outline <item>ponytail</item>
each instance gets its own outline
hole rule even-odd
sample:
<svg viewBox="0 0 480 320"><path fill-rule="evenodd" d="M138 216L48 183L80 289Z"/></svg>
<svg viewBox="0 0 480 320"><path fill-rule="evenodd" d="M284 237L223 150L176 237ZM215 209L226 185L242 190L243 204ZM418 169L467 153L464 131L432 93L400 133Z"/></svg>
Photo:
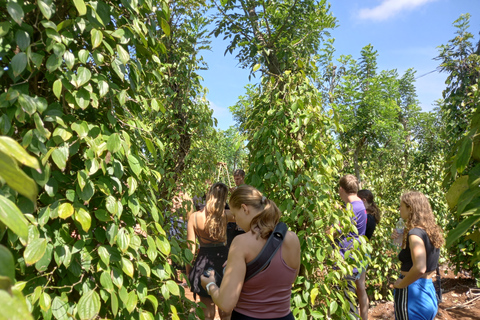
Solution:
<svg viewBox="0 0 480 320"><path fill-rule="evenodd" d="M251 186L247 185L243 185L238 187L231 195L229 203L231 208L240 208L242 204L248 205L253 207L256 209L261 210L260 213L253 218L250 225L250 230L255 233L261 238L266 239L270 236L278 223L281 215L281 213L274 201L271 200L262 195L258 190Z"/></svg>

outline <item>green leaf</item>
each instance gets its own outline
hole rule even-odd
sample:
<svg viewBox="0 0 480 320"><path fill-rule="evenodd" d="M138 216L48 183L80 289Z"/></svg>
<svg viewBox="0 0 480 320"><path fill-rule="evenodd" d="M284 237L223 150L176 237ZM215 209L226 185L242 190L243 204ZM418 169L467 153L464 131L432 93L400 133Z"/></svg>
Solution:
<svg viewBox="0 0 480 320"><path fill-rule="evenodd" d="M152 314L153 313L151 313L147 311L142 311L142 313L140 315L140 320L154 320L154 318Z"/></svg>
<svg viewBox="0 0 480 320"><path fill-rule="evenodd" d="M69 51L65 51L63 58L64 58L66 65L70 71L73 68L75 60L74 54Z"/></svg>
<svg viewBox="0 0 480 320"><path fill-rule="evenodd" d="M27 55L23 52L19 52L12 58L11 63L12 70L15 77L19 76L25 69L27 65Z"/></svg>
<svg viewBox="0 0 480 320"><path fill-rule="evenodd" d="M171 248L170 243L169 243L167 238L161 235L157 240L156 242L157 246L161 253L162 253L166 256L168 256L170 254Z"/></svg>
<svg viewBox="0 0 480 320"><path fill-rule="evenodd" d="M50 243L48 243L47 246L45 253L40 260L38 260L35 264L35 268L36 268L38 272L45 272L48 268L52 259L53 251L53 245Z"/></svg>
<svg viewBox="0 0 480 320"><path fill-rule="evenodd" d="M68 303L64 301L58 296L57 296L53 299L52 304L52 313L57 320L67 320L69 319L68 314Z"/></svg>
<svg viewBox="0 0 480 320"><path fill-rule="evenodd" d="M77 70L77 75L75 85L78 88L82 86L86 83L91 79L91 71L84 67L79 67Z"/></svg>
<svg viewBox="0 0 480 320"><path fill-rule="evenodd" d="M66 163L68 159L69 155L69 151L68 147L57 147L52 153L52 158L56 165L63 171L66 167Z"/></svg>
<svg viewBox="0 0 480 320"><path fill-rule="evenodd" d="M135 191L138 185L137 181L133 177L129 177L127 180L128 188L128 194L129 196L132 195Z"/></svg>
<svg viewBox="0 0 480 320"><path fill-rule="evenodd" d="M130 242L130 237L127 231L123 228L121 228L118 233L117 236L117 244L119 248L122 252L124 252L128 249Z"/></svg>
<svg viewBox="0 0 480 320"><path fill-rule="evenodd" d="M112 291L113 293L114 288L110 275L107 271L103 271L100 277L100 282L104 289L111 293Z"/></svg>
<svg viewBox="0 0 480 320"><path fill-rule="evenodd" d="M103 34L100 30L94 29L92 29L90 33L91 35L92 43L92 47L93 49L99 46L102 42L103 38Z"/></svg>
<svg viewBox="0 0 480 320"><path fill-rule="evenodd" d="M124 257L121 258L122 266L122 271L127 275L133 279L134 271L134 267L131 261Z"/></svg>
<svg viewBox="0 0 480 320"><path fill-rule="evenodd" d="M13 231L16 234L21 238L26 240L28 237L28 226L29 224L23 214L13 202L2 195L0 195L0 221Z"/></svg>
<svg viewBox="0 0 480 320"><path fill-rule="evenodd" d="M130 57L128 51L125 50L122 45L117 44L116 48L119 56L120 61L125 65L129 61Z"/></svg>
<svg viewBox="0 0 480 320"><path fill-rule="evenodd" d="M118 213L118 204L114 197L112 196L108 196L106 199L106 209L111 213L115 215Z"/></svg>
<svg viewBox="0 0 480 320"><path fill-rule="evenodd" d="M0 136L0 151L14 158L14 159L22 164L40 171L40 166L38 160L34 157L28 154L26 150L15 140L7 136Z"/></svg>
<svg viewBox="0 0 480 320"><path fill-rule="evenodd" d="M112 133L107 141L107 151L108 149L111 153L115 153L118 152L121 148L122 147L121 142L120 135L117 133Z"/></svg>
<svg viewBox="0 0 480 320"><path fill-rule="evenodd" d="M81 224L82 228L85 232L88 232L91 226L91 217L88 211L82 207L81 207L77 209L75 213L75 220L76 220Z"/></svg>
<svg viewBox="0 0 480 320"><path fill-rule="evenodd" d="M18 3L11 1L10 0L7 4L7 10L10 15L17 24L21 25L24 17L24 12L22 8Z"/></svg>
<svg viewBox="0 0 480 320"><path fill-rule="evenodd" d="M34 264L42 258L46 251L47 246L47 242L46 239L41 238L37 238L27 245L23 255L25 260L26 265L32 265Z"/></svg>
<svg viewBox="0 0 480 320"><path fill-rule="evenodd" d="M37 3L40 10L46 19L48 20L51 18L55 11L55 7L52 0L37 0Z"/></svg>
<svg viewBox="0 0 480 320"><path fill-rule="evenodd" d="M38 113L36 113L33 115L36 129L38 134L47 139L49 139L51 135L51 134L44 126L44 124Z"/></svg>
<svg viewBox="0 0 480 320"><path fill-rule="evenodd" d="M75 100L79 107L83 110L84 110L87 108L90 103L90 94L86 89L82 88L78 91L74 92Z"/></svg>
<svg viewBox="0 0 480 320"><path fill-rule="evenodd" d="M99 94L100 98L105 96L108 92L109 88L109 86L107 82L103 80L102 80L98 82L98 84Z"/></svg>
<svg viewBox="0 0 480 320"><path fill-rule="evenodd" d="M128 157L128 162L130 167L137 177L141 177L140 176L142 170L139 159L135 156L131 154L129 154Z"/></svg>
<svg viewBox="0 0 480 320"><path fill-rule="evenodd" d="M80 61L84 64L86 64L88 58L90 53L89 52L88 50L82 49L78 52L78 57Z"/></svg>
<svg viewBox="0 0 480 320"><path fill-rule="evenodd" d="M88 320L96 318L100 310L101 304L100 298L97 292L92 290L83 294L78 303L77 308L78 314L81 320Z"/></svg>
<svg viewBox="0 0 480 320"><path fill-rule="evenodd" d="M449 247L460 237L468 230L472 228L473 225L477 224L480 220L480 214L476 214L478 215L473 215L465 219L456 226L456 228L450 231L446 239L446 246Z"/></svg>
<svg viewBox="0 0 480 320"><path fill-rule="evenodd" d="M72 215L73 215L74 211L74 208L71 203L65 202L66 203L62 203L58 208L58 216L63 219L66 219Z"/></svg>
<svg viewBox="0 0 480 320"><path fill-rule="evenodd" d="M83 0L73 0L74 4L76 8L79 13L79 16L85 15L87 13L87 9L85 4Z"/></svg>
<svg viewBox="0 0 480 320"><path fill-rule="evenodd" d="M127 301L126 304L126 308L129 313L132 313L136 306L138 301L136 293L133 291L131 291L128 295Z"/></svg>
<svg viewBox="0 0 480 320"><path fill-rule="evenodd" d="M140 261L138 263L138 269L140 274L148 278L150 278L151 272L151 270L148 264L144 262Z"/></svg>
<svg viewBox="0 0 480 320"><path fill-rule="evenodd" d="M100 246L98 249L98 252L101 259L107 266L110 264L110 255L108 251L104 246Z"/></svg>
<svg viewBox="0 0 480 320"><path fill-rule="evenodd" d="M9 249L8 249L4 246L0 244L0 276L8 277L11 281L12 284L15 283L15 265L13 256Z"/></svg>
<svg viewBox="0 0 480 320"><path fill-rule="evenodd" d="M60 79L57 79L53 84L53 91L58 100L59 99L60 99L61 94L62 90L62 83Z"/></svg>
<svg viewBox="0 0 480 320"><path fill-rule="evenodd" d="M47 311L50 309L51 305L51 298L49 294L45 292L43 292L40 298L39 303L42 310Z"/></svg>
<svg viewBox="0 0 480 320"><path fill-rule="evenodd" d="M120 270L115 267L112 267L112 274L111 272L113 282L118 288L122 288L123 284L123 274Z"/></svg>
<svg viewBox="0 0 480 320"><path fill-rule="evenodd" d="M166 285L170 293L174 295L179 296L180 294L180 292L178 284L176 282L172 280L168 280L166 283Z"/></svg>
<svg viewBox="0 0 480 320"><path fill-rule="evenodd" d="M455 160L457 172L461 174L464 171L468 164L471 156L472 154L473 145L473 141L468 137L464 137L464 139L458 152L456 156L456 162Z"/></svg>
<svg viewBox="0 0 480 320"><path fill-rule="evenodd" d="M460 197L463 192L469 188L468 183L468 176L463 176L458 178L457 178L453 184L450 187L446 195L446 197L447 203L450 209L453 209L457 204Z"/></svg>
<svg viewBox="0 0 480 320"><path fill-rule="evenodd" d="M115 317L118 312L118 300L117 296L115 292L111 292L111 307L112 313Z"/></svg>
<svg viewBox="0 0 480 320"><path fill-rule="evenodd" d="M0 22L0 37L3 37L8 34L10 27L10 22L6 21L2 22Z"/></svg>
<svg viewBox="0 0 480 320"><path fill-rule="evenodd" d="M167 37L170 35L170 26L166 20L162 17L160 23L161 23L161 27L163 31Z"/></svg>
<svg viewBox="0 0 480 320"><path fill-rule="evenodd" d="M23 52L24 51L28 48L28 47L30 44L30 37L28 33L24 30L17 30L16 34L15 35L15 39L17 44Z"/></svg>
<svg viewBox="0 0 480 320"><path fill-rule="evenodd" d="M66 130L61 127L57 127L54 131L52 136L55 141L55 142L60 143L67 142L72 137L72 133Z"/></svg>
<svg viewBox="0 0 480 320"><path fill-rule="evenodd" d="M47 58L46 66L47 70L51 73L52 73L58 69L61 66L62 62L62 57L58 57L57 55L53 54L49 56L48 60Z"/></svg>
<svg viewBox="0 0 480 320"><path fill-rule="evenodd" d="M147 298L152 304L152 305L154 308L154 313L157 313L158 303L158 301L156 297L152 295L148 295Z"/></svg>

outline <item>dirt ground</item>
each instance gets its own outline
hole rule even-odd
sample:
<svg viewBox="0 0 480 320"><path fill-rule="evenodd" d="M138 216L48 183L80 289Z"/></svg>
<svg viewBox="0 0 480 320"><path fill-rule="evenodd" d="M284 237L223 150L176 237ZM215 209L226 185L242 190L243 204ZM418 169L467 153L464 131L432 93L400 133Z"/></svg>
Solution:
<svg viewBox="0 0 480 320"><path fill-rule="evenodd" d="M442 266L440 270L442 277L443 301L439 306L439 310L435 319L442 320L480 320L480 289L476 288L475 279L471 278L469 274L465 273L460 273L455 276L453 271L449 270L446 266ZM371 303L369 311L369 319L394 319L393 302L385 301L375 301ZM193 300L190 290L186 288L186 294L188 299ZM217 314L216 320L220 320Z"/></svg>
<svg viewBox="0 0 480 320"><path fill-rule="evenodd" d="M443 266L439 269L442 276L442 287L443 291L442 298L442 303L439 304L439 310L435 319L444 320L452 320L456 319L469 320L480 320L480 289L476 288L475 280L465 273L460 273L455 276L453 271L448 270L446 266ZM377 301L371 304L369 311L369 319L394 319L393 302ZM447 269L447 274L444 273Z"/></svg>

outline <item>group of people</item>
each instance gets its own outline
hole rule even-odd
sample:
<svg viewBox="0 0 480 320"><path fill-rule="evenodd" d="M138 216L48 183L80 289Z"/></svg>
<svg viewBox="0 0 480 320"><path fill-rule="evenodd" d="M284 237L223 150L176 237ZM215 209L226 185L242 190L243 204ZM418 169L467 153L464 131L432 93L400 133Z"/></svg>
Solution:
<svg viewBox="0 0 480 320"><path fill-rule="evenodd" d="M253 187L243 184L244 172L242 170L237 187L232 192L227 205L228 189L224 183L213 183L207 194L205 207L190 216L187 226L187 239L196 257L192 265L186 265L192 291L205 306L204 311L205 319L214 319L216 305L221 319L243 320L267 319L294 320L290 307L291 289L299 272L301 261L300 242L295 232L287 231L265 268L252 277L245 279L249 269L264 252L281 217L281 213L275 203ZM434 319L438 308L432 277L438 263L439 249L443 244L443 232L436 223L428 199L420 192L410 191L400 197L400 215L406 222L402 248L399 257L401 264L401 273L394 285L395 319ZM373 236L376 224L380 222L380 212L375 203L373 194L368 190L358 190L358 181L354 175L344 175L339 182L339 196L353 214L351 221L358 231L347 234L335 227L338 236L336 244L343 256L362 235L369 239ZM358 314L355 301L351 301L351 313L357 318L368 319L368 298L365 288L366 268L353 269L353 274L346 277L349 289L356 294L360 309ZM238 232L227 247L228 223L235 223L242 232Z"/></svg>

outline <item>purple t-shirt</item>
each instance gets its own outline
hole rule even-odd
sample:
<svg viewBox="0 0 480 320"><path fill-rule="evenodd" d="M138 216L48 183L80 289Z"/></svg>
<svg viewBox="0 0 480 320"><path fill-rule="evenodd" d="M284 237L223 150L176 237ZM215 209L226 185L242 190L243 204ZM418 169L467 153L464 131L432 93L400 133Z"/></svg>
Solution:
<svg viewBox="0 0 480 320"><path fill-rule="evenodd" d="M363 201L353 201L351 203L354 214L352 221L353 224L354 222L358 231L358 234L354 232L350 232L346 237L342 236L339 243L340 251L343 258L345 253L345 252L353 248L353 239L347 239L352 237L358 239L360 235L365 235L367 220L367 215L365 207ZM354 268L354 272L356 272L356 268Z"/></svg>

